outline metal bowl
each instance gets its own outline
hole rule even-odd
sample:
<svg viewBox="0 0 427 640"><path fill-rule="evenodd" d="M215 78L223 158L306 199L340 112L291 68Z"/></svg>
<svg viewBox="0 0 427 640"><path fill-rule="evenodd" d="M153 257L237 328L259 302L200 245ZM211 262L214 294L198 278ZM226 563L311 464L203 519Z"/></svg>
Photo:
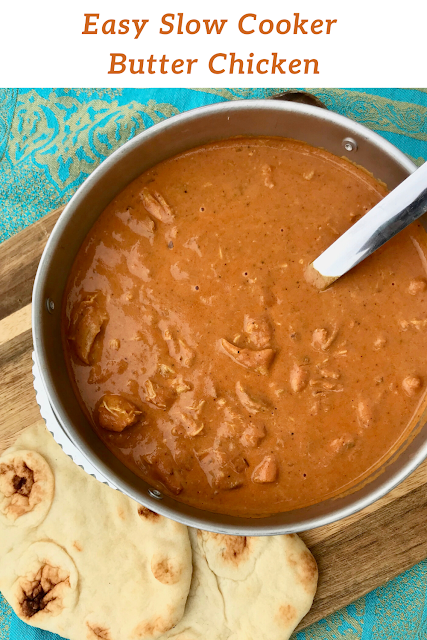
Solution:
<svg viewBox="0 0 427 640"><path fill-rule="evenodd" d="M121 491L155 511L185 524L213 531L238 535L266 535L296 532L323 525L357 512L387 493L411 473L427 457L427 427L423 418L413 436L400 446L391 460L350 493L304 508L257 519L221 515L191 507L153 490L119 461L99 439L81 409L69 380L61 342L61 303L68 275L77 253L86 235L107 204L127 185L150 167L176 154L205 143L238 135L291 137L325 149L339 156L344 156L364 167L392 189L417 168L408 158L385 139L347 118L317 107L274 100L243 100L199 108L173 117L145 131L118 149L93 172L75 194L60 217L50 237L40 262L33 291L33 331L34 345L43 383L53 411L65 434L98 471Z"/></svg>

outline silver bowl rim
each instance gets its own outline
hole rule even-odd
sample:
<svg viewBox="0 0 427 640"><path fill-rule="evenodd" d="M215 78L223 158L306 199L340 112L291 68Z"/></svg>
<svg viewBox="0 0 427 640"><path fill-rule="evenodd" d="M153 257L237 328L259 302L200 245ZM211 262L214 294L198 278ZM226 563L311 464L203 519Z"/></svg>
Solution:
<svg viewBox="0 0 427 640"><path fill-rule="evenodd" d="M39 318L45 307L45 301L42 296L44 275L50 254L55 248L69 219L73 216L75 209L84 199L102 174L114 164L120 162L121 158L139 145L141 140L156 136L160 130L173 129L177 122L190 122L211 112L261 108L267 111L299 112L317 119L335 122L350 130L362 139L371 141L395 159L406 172L411 173L416 169L415 164L402 152L385 138L361 124L337 113L316 107L298 103L261 99L251 99L211 104L178 114L152 126L125 143L109 156L88 176L69 201L54 227L41 257L33 288L32 325L33 338L36 357L39 363L42 382L55 415L61 427L72 441L65 426L66 416L61 415L60 403L51 381L51 375L41 345L41 337L39 329ZM262 523L267 518L252 518L253 525L243 525L238 523L243 518L231 516L236 524L221 523L217 524L204 519L203 514L216 515L220 520L221 514L195 509L197 516L183 515L179 512L180 502L175 500L178 509L172 509L158 501L129 489L126 482L110 481L123 493L161 514L183 524L217 532L238 535L273 535L298 532L326 525L354 514L375 502L387 494L412 473L427 457L427 439L406 463L388 479L380 483L375 490L363 497L356 499L348 505L332 511L326 515L302 519L293 524L281 525L267 525ZM100 468L98 464L91 459L90 453L83 447L73 442L85 458L104 476L106 468Z"/></svg>

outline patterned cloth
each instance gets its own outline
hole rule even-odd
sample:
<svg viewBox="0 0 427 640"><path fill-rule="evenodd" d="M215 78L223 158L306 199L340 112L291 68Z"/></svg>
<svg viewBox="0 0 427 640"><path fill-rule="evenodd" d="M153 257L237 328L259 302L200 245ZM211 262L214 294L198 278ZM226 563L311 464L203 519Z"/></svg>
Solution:
<svg viewBox="0 0 427 640"><path fill-rule="evenodd" d="M206 104L244 98L266 97L283 90L241 89L104 89L0 89L0 242L69 200L72 194L96 166L122 144L149 126L177 113ZM427 560L381 588L296 635L294 640L427 640ZM360 122L379 133L406 153L418 166L427 160L427 89L309 89L331 109ZM58 640L58 636L36 630L24 624L16 617L0 594L0 640Z"/></svg>

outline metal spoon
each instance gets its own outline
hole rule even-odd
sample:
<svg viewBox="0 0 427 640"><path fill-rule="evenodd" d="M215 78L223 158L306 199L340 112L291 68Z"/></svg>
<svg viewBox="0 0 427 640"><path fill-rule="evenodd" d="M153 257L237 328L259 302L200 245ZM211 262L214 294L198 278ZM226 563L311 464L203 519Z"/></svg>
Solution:
<svg viewBox="0 0 427 640"><path fill-rule="evenodd" d="M410 224L419 218L422 214L427 212L427 161L392 191L340 237L314 261L306 268L306 280L321 290L325 289Z"/></svg>

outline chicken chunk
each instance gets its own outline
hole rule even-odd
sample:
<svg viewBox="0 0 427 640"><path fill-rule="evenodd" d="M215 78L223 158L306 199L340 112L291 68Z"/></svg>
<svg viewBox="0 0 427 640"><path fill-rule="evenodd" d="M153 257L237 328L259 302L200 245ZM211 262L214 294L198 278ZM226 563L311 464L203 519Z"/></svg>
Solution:
<svg viewBox="0 0 427 640"><path fill-rule="evenodd" d="M372 409L365 400L360 400L357 405L357 412L359 423L362 427L367 428L371 426L373 421L373 414Z"/></svg>
<svg viewBox="0 0 427 640"><path fill-rule="evenodd" d="M402 387L405 393L410 397L414 396L421 390L422 386L422 381L420 377L416 376L408 376L404 378L402 383Z"/></svg>
<svg viewBox="0 0 427 640"><path fill-rule="evenodd" d="M273 335L273 330L267 318L263 317L253 318L248 315L244 315L244 331L247 335L250 343L259 349L263 349L269 346Z"/></svg>
<svg viewBox="0 0 427 640"><path fill-rule="evenodd" d="M355 446L355 438L349 434L345 434L335 439L329 445L333 453L339 454L352 448Z"/></svg>
<svg viewBox="0 0 427 640"><path fill-rule="evenodd" d="M240 464L243 459L239 458L236 463L232 460L227 452L217 449L213 449L199 460L201 466L211 487L217 490L229 490L236 489L244 484L244 477L243 472L247 465Z"/></svg>
<svg viewBox="0 0 427 640"><path fill-rule="evenodd" d="M292 391L296 392L300 392L307 386L309 378L309 372L303 367L295 363L292 368L290 374L290 384Z"/></svg>
<svg viewBox="0 0 427 640"><path fill-rule="evenodd" d="M387 339L385 336L381 335L377 337L374 342L374 348L377 352L378 351L383 348L384 348L387 343Z"/></svg>
<svg viewBox="0 0 427 640"><path fill-rule="evenodd" d="M264 425L249 424L245 429L240 439L240 443L245 447L249 448L253 448L257 447L264 438L266 434L266 430Z"/></svg>
<svg viewBox="0 0 427 640"><path fill-rule="evenodd" d="M249 413L254 414L267 411L269 408L266 403L261 402L260 400L256 400L249 395L243 388L239 380L236 384L236 394L238 398L242 405Z"/></svg>
<svg viewBox="0 0 427 640"><path fill-rule="evenodd" d="M427 290L427 282L425 279L421 278L416 278L418 279L413 279L409 284L408 290L409 294L414 296L423 293Z"/></svg>
<svg viewBox="0 0 427 640"><path fill-rule="evenodd" d="M312 335L312 341L311 343L314 349L324 351L328 349L331 345L337 336L338 332L335 328L331 333L325 328L319 328L315 329Z"/></svg>
<svg viewBox="0 0 427 640"><path fill-rule="evenodd" d="M74 344L75 350L81 361L88 365L92 364L95 341L101 332L108 319L108 315L101 305L97 293L86 296L73 310L71 320L71 328L69 338Z"/></svg>
<svg viewBox="0 0 427 640"><path fill-rule="evenodd" d="M222 351L238 364L250 370L263 375L267 375L273 361L275 353L272 349L263 349L259 351L238 347L224 339L221 340Z"/></svg>
<svg viewBox="0 0 427 640"><path fill-rule="evenodd" d="M185 393L192 390L193 386L191 383L183 379L182 375L178 375L175 379L170 381L169 383L170 385L178 395Z"/></svg>
<svg viewBox="0 0 427 640"><path fill-rule="evenodd" d="M318 367L319 373L320 374L322 378L329 378L333 380L338 380L340 377L340 373L332 370L330 369L322 368Z"/></svg>
<svg viewBox="0 0 427 640"><path fill-rule="evenodd" d="M137 423L142 412L137 409L136 405L126 399L120 395L112 394L105 394L102 399L98 410L99 424L102 428L116 432L122 432L124 429Z"/></svg>
<svg viewBox="0 0 427 640"><path fill-rule="evenodd" d="M275 481L277 477L278 470L276 461L273 455L266 455L262 461L254 470L252 474L252 481L255 483L271 483Z"/></svg>
<svg viewBox="0 0 427 640"><path fill-rule="evenodd" d="M261 168L261 172L264 179L264 184L267 188L271 189L274 188L275 184L272 177L272 168L270 165L264 164Z"/></svg>
<svg viewBox="0 0 427 640"><path fill-rule="evenodd" d="M190 437L194 437L200 434L204 431L204 424L201 419L201 414L206 401L202 399L198 401L194 400L191 405L174 407L170 413L170 415L181 427L179 431L182 435L182 427L184 428L184 435Z"/></svg>
<svg viewBox="0 0 427 640"><path fill-rule="evenodd" d="M200 434L204 429L204 423L198 421L191 415L181 412L177 412L176 418L181 425L185 428L186 435L190 437L194 437Z"/></svg>
<svg viewBox="0 0 427 640"><path fill-rule="evenodd" d="M174 217L172 210L161 194L157 192L151 193L147 188L143 188L140 195L144 208L153 216L161 222L167 224L172 224Z"/></svg>
<svg viewBox="0 0 427 640"><path fill-rule="evenodd" d="M165 364L160 364L158 368L160 375L166 379L172 379L175 377L175 373L174 369Z"/></svg>
<svg viewBox="0 0 427 640"><path fill-rule="evenodd" d="M229 414L227 417L228 418L219 424L216 431L215 447L222 447L229 452L233 452L237 450L236 439L238 436L239 429L239 425L238 421L233 419L235 416Z"/></svg>
<svg viewBox="0 0 427 640"><path fill-rule="evenodd" d="M162 484L174 494L177 495L182 491L183 487L180 479L178 470L175 465L172 457L168 450L161 451L156 448L153 453L146 455L145 458L148 463L152 468L154 474Z"/></svg>
<svg viewBox="0 0 427 640"><path fill-rule="evenodd" d="M172 388L167 388L149 379L145 382L144 387L145 397L148 402L163 410L168 410L174 402L177 396L176 391Z"/></svg>
<svg viewBox="0 0 427 640"><path fill-rule="evenodd" d="M185 366L186 367L190 367L194 362L196 355L194 350L190 347L181 339L176 339L173 334L172 330L166 322L162 321L159 324L159 328L161 329L163 338L166 342L169 354L176 362Z"/></svg>

